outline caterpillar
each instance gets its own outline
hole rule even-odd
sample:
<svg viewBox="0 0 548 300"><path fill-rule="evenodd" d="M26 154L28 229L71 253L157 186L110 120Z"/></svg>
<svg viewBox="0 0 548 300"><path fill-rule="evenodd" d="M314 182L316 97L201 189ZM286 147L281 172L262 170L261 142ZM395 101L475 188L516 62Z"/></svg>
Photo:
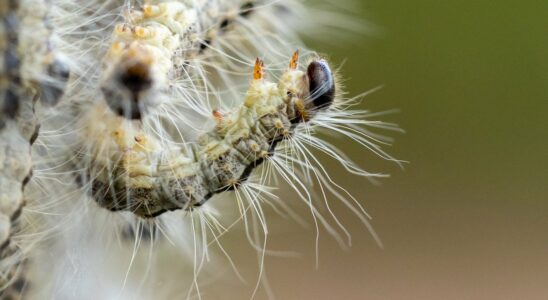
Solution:
<svg viewBox="0 0 548 300"><path fill-rule="evenodd" d="M221 32L225 32L238 16L247 16L252 10L255 1L204 1L200 2L168 1L144 5L142 9L133 9L127 12L124 22L116 25L113 35L112 45L106 56L101 89L109 106L117 113L132 119L138 119L147 108L168 100L162 97L168 89L168 82L182 77L190 72L188 64L205 50Z"/></svg>
<svg viewBox="0 0 548 300"><path fill-rule="evenodd" d="M112 129L106 131L91 132L85 135L93 140L92 144L100 145L99 150L93 150L99 175L92 176L94 198L103 206L113 210L128 210L142 217L155 217L169 210L190 208L203 205L214 194L233 189L248 177L252 170L275 151L278 142L289 137L299 123L307 121L320 110L327 108L333 102L335 95L335 81L327 62L319 59L310 63L306 73L297 69L298 53L294 53L288 68L277 85L263 79L262 61L257 59L255 66L253 80L245 98L243 107L234 112L233 116L225 117L217 111L218 124L212 131L198 138L198 146L193 149L194 157L185 156L186 150L176 147L171 149L162 147L159 141L136 130L133 126L113 121ZM92 114L92 119L108 120L108 111L105 116ZM102 142L106 136L112 136L114 141L106 146L109 142ZM112 161L119 163L115 166L108 165ZM97 157L105 155L110 156L106 159ZM107 160L107 165L98 163Z"/></svg>
<svg viewBox="0 0 548 300"><path fill-rule="evenodd" d="M38 97L42 104L52 106L60 99L70 72L61 54L56 52L54 43L51 38L53 34L47 23L47 10L44 1L20 1L10 0L0 6L1 21L0 26L0 52L2 56L0 67L0 110L0 159L2 163L0 176L0 295L7 299L21 292L26 283L21 273L23 256L20 247L12 238L13 234L21 225L19 220L25 203L23 192L32 175L31 151L30 147L38 137L39 124L33 110ZM43 38L38 40L30 34L42 34ZM31 7L39 9L30 13Z"/></svg>
<svg viewBox="0 0 548 300"><path fill-rule="evenodd" d="M307 205L317 227L322 226L342 244L348 233L329 205L327 193L343 202L373 233L364 208L353 196L333 180L316 153L335 159L351 174L372 178L386 175L364 171L335 146L314 134L326 130L348 138L383 158L397 162L379 146L390 141L373 130L399 130L396 125L375 120L376 114L352 109L361 97L345 98L338 72L327 58L307 49L298 37L299 31L322 27L313 16L319 11L301 1L200 0L142 1L11 0L12 6L1 6L3 36L0 51L22 63L4 63L0 89L3 94L0 142L5 168L0 171L0 206L2 214L0 238L17 249L15 259L1 259L0 270L7 275L2 282L5 297L72 299L104 298L133 299L201 297L199 280L208 260L215 260L209 249L215 244L232 266L233 262L218 240L239 220L243 222L250 245L258 250L261 267L266 253L267 217L266 206L298 219L289 202L280 200L271 190L272 185L293 189L298 199ZM180 269L189 270L179 284L157 286ZM262 268L251 296L268 286ZM317 184L322 193L316 198L309 188ZM153 262L164 259L171 260L169 268ZM12 17L20 21L19 27L10 26ZM12 144L17 139L17 154L10 150ZM22 265L21 277L12 275ZM171 259L183 255L187 259Z"/></svg>

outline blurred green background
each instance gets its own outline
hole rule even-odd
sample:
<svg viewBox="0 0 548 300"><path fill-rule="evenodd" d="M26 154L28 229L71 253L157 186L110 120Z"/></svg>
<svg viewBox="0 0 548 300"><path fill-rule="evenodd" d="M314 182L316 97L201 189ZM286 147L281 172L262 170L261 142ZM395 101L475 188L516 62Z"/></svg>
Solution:
<svg viewBox="0 0 548 300"><path fill-rule="evenodd" d="M356 35L346 44L311 43L312 48L329 55L337 63L347 60L342 69L350 95L355 95L381 85L383 89L365 98L363 108L380 111L397 108L399 113L382 117L384 121L396 122L406 130L406 134L388 133L397 140L387 151L400 159L410 161L403 171L396 165L370 155L357 145L346 142L341 146L367 170L391 173L392 177L377 186L343 172L332 161L329 165L335 177L363 202L374 219L372 223L386 246L380 249L355 216L333 201L334 208L352 233L354 244L346 251L323 231L320 238L319 269L315 270L314 231L291 226L271 226L269 245L274 248L296 250L304 255L299 258L266 257L266 272L277 299L548 299L548 1L500 1L368 0L358 4L362 17L380 28L374 35ZM234 299L249 297L249 292L234 284ZM250 253L232 251L241 259ZM267 298L262 290L257 298Z"/></svg>

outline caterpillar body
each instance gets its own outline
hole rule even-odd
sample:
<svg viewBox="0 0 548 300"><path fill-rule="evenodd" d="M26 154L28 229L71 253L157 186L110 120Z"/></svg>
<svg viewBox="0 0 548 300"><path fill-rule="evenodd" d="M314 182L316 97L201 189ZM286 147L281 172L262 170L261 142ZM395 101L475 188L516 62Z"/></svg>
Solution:
<svg viewBox="0 0 548 300"><path fill-rule="evenodd" d="M104 94L107 104L117 113L132 119L139 119L143 111L164 101L170 101L168 87L173 81L188 76L188 72L193 72L189 65L190 61L194 60L223 32L227 31L230 25L238 17L244 17L251 12L255 1L225 1L211 0L194 2L190 1L150 1L140 9L133 9L128 12L123 23L117 24L113 33L112 45L105 58L105 66L101 88Z"/></svg>
<svg viewBox="0 0 548 300"><path fill-rule="evenodd" d="M19 220L25 203L23 191L32 176L31 147L38 135L39 124L34 112L37 98L45 105L55 105L62 95L69 72L61 54L57 53L51 38L53 33L46 23L47 9L44 1L24 1L10 0L0 5L0 52L1 56L0 71L0 158L1 164L0 175L0 298L18 297L25 285L25 280L21 272L23 256L20 245L12 237L21 225ZM30 32L42 34L42 38L37 40ZM35 9L31 14L30 7Z"/></svg>
<svg viewBox="0 0 548 300"><path fill-rule="evenodd" d="M308 207L317 226L324 226L339 242L348 232L329 207L327 193L340 200L370 228L368 217L360 203L334 181L311 149L339 161L346 170L358 176L385 177L362 170L333 145L313 135L319 129L350 138L383 158L394 160L378 146L390 141L369 129L399 130L395 125L370 119L376 115L350 109L360 97L345 99L337 73L326 59L307 49L297 36L298 30L316 28L314 7L300 1L184 0L144 1L11 0L9 6L0 5L2 19L0 51L5 55L1 77L0 154L5 166L0 171L0 239L2 243L0 268L5 296L64 299L135 299L201 297L198 280L206 261L212 259L208 249L215 242L231 261L218 240L231 226L233 220L243 220L249 241L260 253L261 266L266 250L266 204L296 217L289 204L276 198L268 187L282 179ZM189 256L193 264L183 266L193 271L181 280L189 283L184 287L174 284L157 288L163 280L150 274L170 274L179 270L154 265L154 259L165 259L166 248ZM309 187L319 183L323 195L315 197ZM13 276L15 270L27 259L22 277ZM253 296L262 284L268 290L261 270ZM214 198L236 198L237 202L208 201ZM142 262L144 271L131 272ZM19 26L12 26L11 19L21 20ZM151 248L144 259L138 254ZM229 209L234 209L237 215L230 218Z"/></svg>
<svg viewBox="0 0 548 300"><path fill-rule="evenodd" d="M297 70L298 53L294 53L289 69L282 75L280 81L277 85L263 79L262 61L256 60L253 81L244 100L243 106L228 117L224 117L217 111L218 124L212 131L199 138L198 147L193 148L194 158L185 156L185 150L180 148L166 149L156 140L137 131L133 134L131 126L121 124L106 132L101 131L88 134L87 136L102 139L109 136L114 138L112 151L108 146L102 146L95 152L97 156L109 155L108 162L118 162L118 166L99 164L105 159L96 159L95 167L99 170L99 175L92 176L94 198L104 206L112 210L129 210L140 216L153 217L169 210L180 209L187 209L204 204L212 195L234 188L247 178L250 172L275 151L278 142L290 136L296 126L301 122L305 122L321 109L326 109L335 97L335 81L327 62L321 60L310 62L307 73ZM92 119L109 119L108 112L103 118L93 114ZM93 144L104 145L99 140Z"/></svg>

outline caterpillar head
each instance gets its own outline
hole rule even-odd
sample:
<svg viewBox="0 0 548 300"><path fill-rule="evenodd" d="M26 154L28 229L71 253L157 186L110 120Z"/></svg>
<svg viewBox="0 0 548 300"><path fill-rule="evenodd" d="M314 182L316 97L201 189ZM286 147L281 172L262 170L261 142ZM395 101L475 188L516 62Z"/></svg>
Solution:
<svg viewBox="0 0 548 300"><path fill-rule="evenodd" d="M293 123L306 122L310 120L316 113L329 108L334 101L336 96L335 77L326 60L322 59L314 59L308 64L306 72L298 70L298 52L294 53L289 66L289 70L283 74L279 84L281 90L285 93L286 101L288 105L288 115Z"/></svg>
<svg viewBox="0 0 548 300"><path fill-rule="evenodd" d="M323 110L328 108L333 102L335 98L335 82L333 74L326 60L321 59L313 61L308 65L307 74L309 81L309 96L307 100L308 109Z"/></svg>

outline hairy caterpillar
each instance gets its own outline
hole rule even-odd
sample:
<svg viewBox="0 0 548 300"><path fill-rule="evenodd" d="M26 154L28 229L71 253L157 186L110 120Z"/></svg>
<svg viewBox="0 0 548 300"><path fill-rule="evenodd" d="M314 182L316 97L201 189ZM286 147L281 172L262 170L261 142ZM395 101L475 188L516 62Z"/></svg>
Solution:
<svg viewBox="0 0 548 300"><path fill-rule="evenodd" d="M13 232L17 231L20 216L24 205L23 190L29 181L32 173L30 147L38 135L39 125L34 113L34 106L38 97L43 104L54 105L60 99L69 74L61 54L55 52L51 29L47 23L47 11L44 1L20 1L11 0L0 5L0 51L2 59L0 65L0 160L2 164L0 172L0 291L6 289L0 295L7 298L21 292L25 285L25 281L19 273L20 262L23 258L20 247L12 238ZM35 34L43 35L41 39L36 39ZM30 7L39 8L31 12Z"/></svg>
<svg viewBox="0 0 548 300"><path fill-rule="evenodd" d="M24 223L15 233L10 231L0 237L17 239L21 254L12 267L28 256L29 262L25 276L30 278L30 289L15 289L28 297L66 299L111 298L148 299L159 296L156 286L161 280L150 276L155 270L170 274L152 263L152 257L162 258L162 251L173 248L178 253L187 253L193 262L184 288L175 285L161 288L166 298L200 296L198 277L210 256L208 248L231 227L226 206L237 206L238 220L243 218L250 243L264 254L266 248L259 235L267 234L264 205L279 207L291 215L290 205L276 198L268 187L280 178L308 205L315 222L322 225L339 240L339 233L348 234L329 207L326 192L343 201L368 227L367 215L359 203L331 178L311 149L315 149L338 161L351 173L361 176L384 176L363 171L334 146L313 135L317 129L326 129L350 138L384 158L392 160L377 144L387 142L384 138L371 132L366 128L397 129L394 125L368 119L375 114L349 110L357 98L344 99L334 70L314 52L301 50L301 60L309 62L299 69L297 53L287 62L294 48L306 49L296 36L297 30L314 25L314 10L299 1L247 1L231 0L173 1L120 1L27 0L2 11L2 19L7 20L10 14L17 14L25 27L11 31L23 42L4 43L3 53L8 53L10 45L19 44L17 58L23 62L15 74L22 78L22 90L42 103L54 104L64 95L60 103L53 109L37 105L37 116L42 126L32 152L34 163L34 174L25 191L26 206L22 211ZM139 259L139 253L147 247L141 238L149 235L151 248L147 257ZM146 265L141 276L131 276L133 266L144 260ZM309 188L315 183L319 183L323 194L318 202ZM10 125L15 114L6 108L1 120ZM15 139L23 131L2 129L1 133ZM236 198L237 202L207 201L214 196L218 198ZM21 140L21 150L30 151L29 137ZM24 174L31 168L29 155L17 160L27 162ZM18 82L9 72L3 71L9 82ZM333 219L334 224L322 214L321 205ZM261 271L254 294L264 279ZM2 205L13 200L2 197ZM9 212L6 224L12 226ZM2 85L3 94L11 89ZM1 181L10 174L3 171ZM35 120L28 116L18 120ZM16 203L23 203L21 194Z"/></svg>
<svg viewBox="0 0 548 300"><path fill-rule="evenodd" d="M165 95L169 82L193 72L189 67L189 61L195 60L220 33L227 31L229 26L239 16L246 16L252 11L255 1L211 1L196 2L170 1L163 2L151 1L141 9L133 9L127 12L124 22L116 25L113 35L112 45L105 58L105 68L101 87L108 105L118 114L134 119L140 118L142 111L163 101L169 101L169 96Z"/></svg>
<svg viewBox="0 0 548 300"><path fill-rule="evenodd" d="M93 181L94 198L104 206L112 210L128 210L142 217L153 217L173 209L187 209L202 205L214 194L233 189L246 180L251 172L274 152L279 141L289 137L299 123L308 121L319 110L326 109L335 98L335 81L327 63L321 60L310 62L307 73L297 70L298 53L294 53L289 69L282 76L278 85L264 80L262 66L263 62L257 59L254 72L254 79L247 93L243 107L234 112L234 116L224 117L217 111L218 124L212 131L200 137L197 146L190 151L177 147L165 149L154 137L145 135L129 125L113 119L112 129L105 131L103 126L99 132L91 132L86 135L94 140L93 144L100 145L99 150L92 150L96 155L94 168L100 170ZM110 118L107 113L103 115L92 114L92 118L106 120ZM106 160L98 157L107 155L111 158L106 158L107 166L99 163ZM108 136L113 136L115 141L109 145ZM195 152L193 158L184 154ZM112 161L119 163L116 167L112 165Z"/></svg>

